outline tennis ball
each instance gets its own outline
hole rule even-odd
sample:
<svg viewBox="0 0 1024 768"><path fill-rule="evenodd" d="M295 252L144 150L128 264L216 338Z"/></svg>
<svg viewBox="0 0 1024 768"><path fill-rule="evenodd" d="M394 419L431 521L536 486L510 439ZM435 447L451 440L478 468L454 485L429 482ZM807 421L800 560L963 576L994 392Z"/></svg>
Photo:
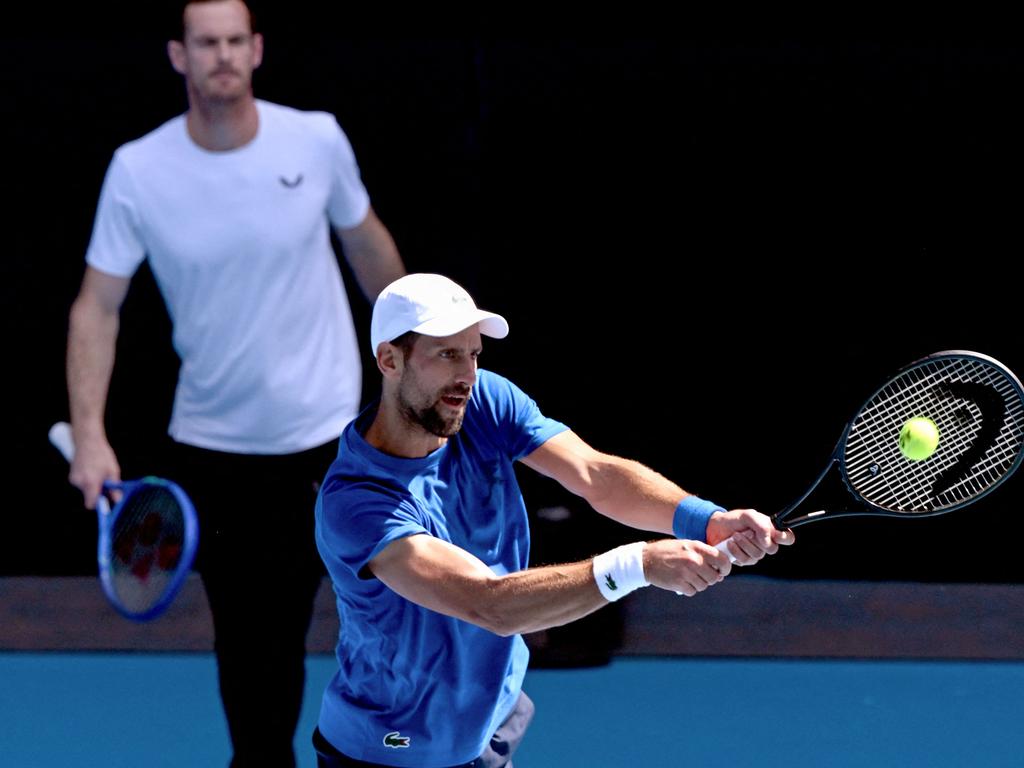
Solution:
<svg viewBox="0 0 1024 768"><path fill-rule="evenodd" d="M900 450L907 459L918 461L929 458L935 451L938 445L940 437L938 428L932 420L924 417L915 417L906 422L900 431L899 440Z"/></svg>

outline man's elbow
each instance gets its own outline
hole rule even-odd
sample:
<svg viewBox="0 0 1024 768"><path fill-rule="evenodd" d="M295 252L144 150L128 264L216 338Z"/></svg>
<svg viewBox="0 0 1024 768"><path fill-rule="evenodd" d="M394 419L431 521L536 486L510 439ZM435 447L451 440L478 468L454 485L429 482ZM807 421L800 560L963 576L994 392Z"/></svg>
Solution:
<svg viewBox="0 0 1024 768"><path fill-rule="evenodd" d="M522 632L508 620L500 616L479 614L469 619L471 623L496 635L502 637L511 637Z"/></svg>
<svg viewBox="0 0 1024 768"><path fill-rule="evenodd" d="M466 611L465 619L469 622L496 635L503 637L510 637L525 631L523 622L517 621L512 612L506 605L500 594L503 588L500 584L500 580L496 579L489 585L481 599L474 602Z"/></svg>
<svg viewBox="0 0 1024 768"><path fill-rule="evenodd" d="M69 326L73 329L91 330L97 328L108 328L119 324L120 303L114 300L83 289L74 300L69 311Z"/></svg>

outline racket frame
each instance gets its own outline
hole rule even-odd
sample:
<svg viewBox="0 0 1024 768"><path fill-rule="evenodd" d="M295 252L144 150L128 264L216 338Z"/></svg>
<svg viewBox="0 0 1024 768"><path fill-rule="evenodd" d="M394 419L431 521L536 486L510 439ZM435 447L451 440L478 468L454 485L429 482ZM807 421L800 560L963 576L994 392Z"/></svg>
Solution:
<svg viewBox="0 0 1024 768"><path fill-rule="evenodd" d="M102 589L109 602L119 614L131 620L141 622L150 620L160 615L173 601L188 575L198 550L199 534L198 518L191 500L181 487L166 478L147 477L138 480L124 481L105 481L96 503L98 522L97 562ZM171 492L182 511L184 526L181 556L171 578L158 599L153 605L142 611L133 611L123 604L117 594L111 565L112 543L112 533L116 521L129 498L141 488L158 484ZM71 427L68 422L57 422L51 426L47 436L52 445L58 449L68 463L72 462L75 450ZM111 510L109 494L120 491L121 497Z"/></svg>
<svg viewBox="0 0 1024 768"><path fill-rule="evenodd" d="M99 520L99 531L97 547L97 560L102 588L112 606L125 618L139 622L152 620L164 612L176 596L187 578L198 549L199 526L194 507L188 496L177 484L163 478L149 477L144 479L120 482L105 482L96 507ZM145 487L155 485L160 486L172 494L182 511L184 527L181 555L170 580L157 601L144 611L133 611L123 604L117 595L112 564L112 533L119 516L132 495ZM111 510L107 494L118 491L123 494L120 499Z"/></svg>
<svg viewBox="0 0 1024 768"><path fill-rule="evenodd" d="M957 503L932 510L909 512L890 510L872 503L856 490L849 478L843 457L844 449L851 429L866 406L895 380L909 371L930 362L939 362L946 359L969 358L984 361L1001 372L1012 385L1024 403L1024 388L1018 378L1004 365L990 356L968 350L948 350L928 355L902 367L882 385L876 388L857 410L852 418L847 422L826 466L816 479L798 499L770 518L777 529L793 528L812 521L863 515L906 518L917 518L937 516L962 508L977 501L990 493L1011 477L1024 460L1024 451L1019 449L1012 465L993 483L981 491ZM801 514L788 521L784 518L800 508L830 474L836 474L847 492L847 498L858 506L852 508L831 510L819 509Z"/></svg>

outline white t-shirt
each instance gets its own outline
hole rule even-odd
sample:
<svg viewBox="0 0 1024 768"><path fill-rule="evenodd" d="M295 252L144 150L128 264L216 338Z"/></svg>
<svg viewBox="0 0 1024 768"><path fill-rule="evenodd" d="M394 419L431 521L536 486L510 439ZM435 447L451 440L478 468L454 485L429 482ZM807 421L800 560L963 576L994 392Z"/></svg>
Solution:
<svg viewBox="0 0 1024 768"><path fill-rule="evenodd" d="M183 114L116 151L106 175L86 260L92 268L117 276L131 276L147 256L173 322L173 343L182 361L169 431L173 439L196 446L237 453L279 454L305 450L338 436L360 406L361 366L351 314L330 236L329 223L345 229L362 223L370 206L351 147L332 114L300 111L258 100L258 135L244 147L222 153L203 150L190 139Z"/></svg>

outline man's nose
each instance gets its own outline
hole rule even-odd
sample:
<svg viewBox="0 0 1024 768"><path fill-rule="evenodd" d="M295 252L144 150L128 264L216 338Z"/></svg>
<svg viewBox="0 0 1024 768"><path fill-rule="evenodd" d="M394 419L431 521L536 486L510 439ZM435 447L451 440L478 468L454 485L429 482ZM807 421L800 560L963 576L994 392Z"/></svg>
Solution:
<svg viewBox="0 0 1024 768"><path fill-rule="evenodd" d="M472 387L475 383L477 375L477 364L475 358L469 358L460 368L456 377L456 382Z"/></svg>

